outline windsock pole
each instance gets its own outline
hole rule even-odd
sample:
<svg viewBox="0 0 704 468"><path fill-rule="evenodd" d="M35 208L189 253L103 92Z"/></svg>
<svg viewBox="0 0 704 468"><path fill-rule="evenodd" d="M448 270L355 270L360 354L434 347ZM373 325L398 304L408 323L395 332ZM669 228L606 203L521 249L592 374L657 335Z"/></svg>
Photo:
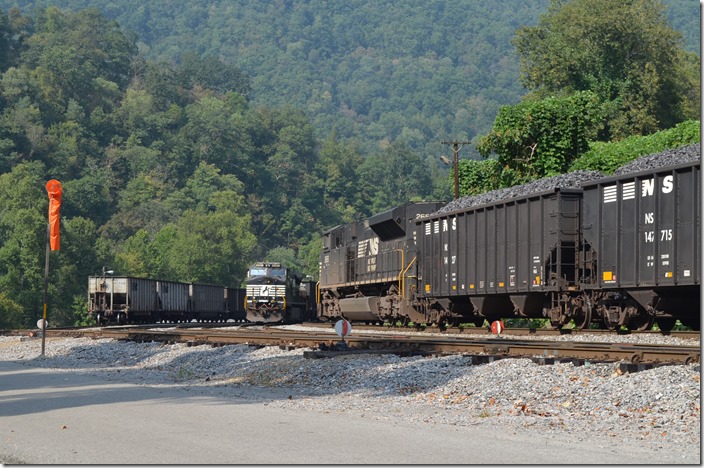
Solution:
<svg viewBox="0 0 704 468"><path fill-rule="evenodd" d="M47 304L48 288L49 266L49 258L51 250L59 250L60 246L60 209L62 198L62 186L58 180L53 179L47 182L46 187L49 199L49 207L47 231L44 290L42 328L42 342L41 355L44 356L45 352L45 338L47 327Z"/></svg>
<svg viewBox="0 0 704 468"><path fill-rule="evenodd" d="M42 334L41 356L45 356L45 338L47 326L47 308L48 286L49 269L50 249L50 225L47 223L46 249L45 270L44 288L43 301L43 312L42 331L41 336Z"/></svg>

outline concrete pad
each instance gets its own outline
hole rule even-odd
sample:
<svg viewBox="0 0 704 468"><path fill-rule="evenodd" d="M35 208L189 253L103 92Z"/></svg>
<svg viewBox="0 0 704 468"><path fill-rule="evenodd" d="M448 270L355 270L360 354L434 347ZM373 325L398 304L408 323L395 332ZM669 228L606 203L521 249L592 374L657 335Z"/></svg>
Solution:
<svg viewBox="0 0 704 468"><path fill-rule="evenodd" d="M649 454L632 447L605 450L586 443L572 444L558 437L526 433L490 431L481 427L442 426L370 420L338 414L323 414L281 409L242 399L195 396L179 389L152 387L112 382L70 371L38 368L28 364L0 362L0 463L55 464L491 464L518 463L547 464L658 463Z"/></svg>

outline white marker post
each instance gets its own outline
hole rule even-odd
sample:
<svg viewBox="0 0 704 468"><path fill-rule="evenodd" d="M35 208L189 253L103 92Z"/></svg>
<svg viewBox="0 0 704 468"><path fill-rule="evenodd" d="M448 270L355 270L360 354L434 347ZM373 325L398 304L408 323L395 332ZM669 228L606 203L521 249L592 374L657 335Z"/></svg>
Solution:
<svg viewBox="0 0 704 468"><path fill-rule="evenodd" d="M342 339L342 341L338 345L339 348L346 349L347 345L344 338L350 334L352 330L352 325L346 319L342 319L337 321L334 327L336 332Z"/></svg>
<svg viewBox="0 0 704 468"><path fill-rule="evenodd" d="M491 330L494 334L499 335L505 328L505 327L502 321L498 320L491 323Z"/></svg>

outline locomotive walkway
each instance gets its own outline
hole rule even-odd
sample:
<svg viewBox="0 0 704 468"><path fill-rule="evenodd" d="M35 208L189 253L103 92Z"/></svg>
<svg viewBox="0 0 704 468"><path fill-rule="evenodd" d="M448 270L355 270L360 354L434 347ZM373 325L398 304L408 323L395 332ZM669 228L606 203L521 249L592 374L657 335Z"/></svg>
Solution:
<svg viewBox="0 0 704 468"><path fill-rule="evenodd" d="M94 376L0 361L0 463L59 464L516 464L652 464L654 454L632 443L620 443L616 446L605 447L599 443L577 444L561 434L538 434L531 432L491 430L479 427L461 427L437 424L430 427L398 422L370 420L338 414L323 414L269 407L265 399L287 398L274 389L257 400L194 396L183 390L110 382Z"/></svg>

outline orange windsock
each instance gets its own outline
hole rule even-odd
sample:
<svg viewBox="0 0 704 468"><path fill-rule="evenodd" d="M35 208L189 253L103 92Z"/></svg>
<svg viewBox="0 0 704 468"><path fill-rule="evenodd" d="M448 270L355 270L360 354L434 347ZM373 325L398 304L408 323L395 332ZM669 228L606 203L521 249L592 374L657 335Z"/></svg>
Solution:
<svg viewBox="0 0 704 468"><path fill-rule="evenodd" d="M60 242L59 217L62 194L62 186L58 180L53 179L47 182L46 187L49 199L49 212L50 242L50 247L52 251L59 250Z"/></svg>

